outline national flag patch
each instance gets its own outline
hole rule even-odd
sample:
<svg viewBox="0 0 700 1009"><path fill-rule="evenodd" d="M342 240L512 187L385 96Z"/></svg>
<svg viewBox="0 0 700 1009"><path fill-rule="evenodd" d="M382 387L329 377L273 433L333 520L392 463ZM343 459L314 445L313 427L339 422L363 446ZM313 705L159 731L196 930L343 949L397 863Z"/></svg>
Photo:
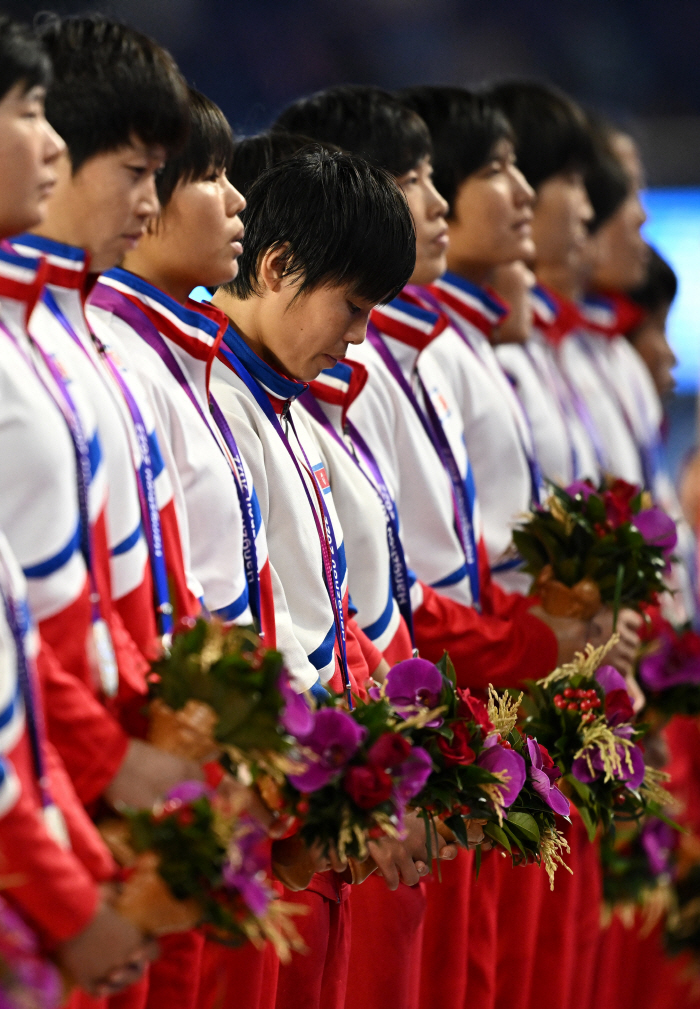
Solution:
<svg viewBox="0 0 700 1009"><path fill-rule="evenodd" d="M324 494L331 494L331 489L327 473L324 464L320 463L312 467L315 476L319 486Z"/></svg>

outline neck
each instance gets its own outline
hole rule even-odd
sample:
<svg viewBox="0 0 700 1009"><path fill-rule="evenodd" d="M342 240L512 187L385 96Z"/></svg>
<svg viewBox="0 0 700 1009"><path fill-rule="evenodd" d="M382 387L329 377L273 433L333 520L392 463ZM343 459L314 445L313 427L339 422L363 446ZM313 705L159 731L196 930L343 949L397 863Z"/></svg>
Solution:
<svg viewBox="0 0 700 1009"><path fill-rule="evenodd" d="M191 291L197 286L198 281L174 275L158 263L153 261L139 245L136 249L126 255L120 266L163 291L180 304L185 304ZM141 243L146 244L147 239L145 236Z"/></svg>
<svg viewBox="0 0 700 1009"><path fill-rule="evenodd" d="M222 288L218 288L212 300L213 305L224 312L238 334L256 355L272 367L285 374L285 369L275 355L271 353L264 342L259 317L260 299L254 296L245 300L237 299Z"/></svg>
<svg viewBox="0 0 700 1009"><path fill-rule="evenodd" d="M460 260L452 260L448 253L447 266L449 271L478 286L482 287L487 281L494 268L492 264L486 264Z"/></svg>
<svg viewBox="0 0 700 1009"><path fill-rule="evenodd" d="M562 297L574 301L578 300L584 295L583 284L580 279L569 267L556 265L538 264L536 268L537 281Z"/></svg>

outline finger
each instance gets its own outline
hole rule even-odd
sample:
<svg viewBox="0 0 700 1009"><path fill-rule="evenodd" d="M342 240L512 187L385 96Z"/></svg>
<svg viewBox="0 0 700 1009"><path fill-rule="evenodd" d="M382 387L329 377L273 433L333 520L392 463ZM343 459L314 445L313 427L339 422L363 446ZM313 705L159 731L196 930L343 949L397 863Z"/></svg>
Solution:
<svg viewBox="0 0 700 1009"><path fill-rule="evenodd" d="M420 875L413 860L407 854L401 853L396 860L399 870L401 879L406 885L413 886L420 881Z"/></svg>
<svg viewBox="0 0 700 1009"><path fill-rule="evenodd" d="M445 844L438 854L438 857L442 860L452 860L457 857L459 850L458 846L454 844Z"/></svg>
<svg viewBox="0 0 700 1009"><path fill-rule="evenodd" d="M392 855L381 843L370 842L368 847L372 856L377 863L380 872L390 890L397 890L399 883L399 874Z"/></svg>
<svg viewBox="0 0 700 1009"><path fill-rule="evenodd" d="M423 861L418 860L413 863L420 877L422 877L429 874L430 870L428 866Z"/></svg>

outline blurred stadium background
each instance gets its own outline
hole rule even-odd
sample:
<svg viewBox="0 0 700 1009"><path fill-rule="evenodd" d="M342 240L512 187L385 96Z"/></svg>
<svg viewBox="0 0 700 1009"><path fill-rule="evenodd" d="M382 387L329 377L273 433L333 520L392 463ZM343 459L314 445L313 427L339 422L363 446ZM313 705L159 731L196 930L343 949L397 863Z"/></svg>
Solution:
<svg viewBox="0 0 700 1009"><path fill-rule="evenodd" d="M648 237L670 261L680 276L680 290L669 328L678 359L678 395L670 407L670 455L673 466L695 440L695 399L700 371L700 73L698 55L700 4L697 0L415 0L100 0L94 2L5 0L0 4L7 13L28 20L47 8L64 14L95 10L129 21L170 48L189 80L219 103L238 132L249 133L266 126L275 113L296 96L339 82L373 83L390 88L416 83L475 84L498 77L525 76L551 81L629 130L639 141L647 168Z"/></svg>

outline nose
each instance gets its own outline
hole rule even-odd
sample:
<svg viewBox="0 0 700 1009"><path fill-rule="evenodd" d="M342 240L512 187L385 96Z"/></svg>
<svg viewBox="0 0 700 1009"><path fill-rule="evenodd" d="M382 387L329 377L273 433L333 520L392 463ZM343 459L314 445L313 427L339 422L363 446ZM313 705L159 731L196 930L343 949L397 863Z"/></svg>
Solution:
<svg viewBox="0 0 700 1009"><path fill-rule="evenodd" d="M245 208L247 204L244 197L233 185L225 174L223 176L223 184L225 188L225 204L227 216L232 218L241 213Z"/></svg>
<svg viewBox="0 0 700 1009"><path fill-rule="evenodd" d="M534 188L529 184L524 175L517 166L513 165L510 170L513 188L514 198L516 206L534 206L535 198L536 194Z"/></svg>
<svg viewBox="0 0 700 1009"><path fill-rule="evenodd" d="M345 335L345 342L352 345L359 345L363 343L366 337L367 326L369 319L369 312L364 312L352 322Z"/></svg>
<svg viewBox="0 0 700 1009"><path fill-rule="evenodd" d="M427 185L429 201L428 202L428 211L430 219L433 220L439 217L445 217L449 209L449 204L436 189L432 181L428 180L426 184Z"/></svg>
<svg viewBox="0 0 700 1009"><path fill-rule="evenodd" d="M160 205L156 186L155 171L149 173L144 181L142 190L137 205L137 215L143 218L151 218L160 212Z"/></svg>
<svg viewBox="0 0 700 1009"><path fill-rule="evenodd" d="M51 125L47 119L43 119L43 127L45 136L44 147L44 159L45 163L50 164L56 161L61 154L66 150L66 144L62 138Z"/></svg>

